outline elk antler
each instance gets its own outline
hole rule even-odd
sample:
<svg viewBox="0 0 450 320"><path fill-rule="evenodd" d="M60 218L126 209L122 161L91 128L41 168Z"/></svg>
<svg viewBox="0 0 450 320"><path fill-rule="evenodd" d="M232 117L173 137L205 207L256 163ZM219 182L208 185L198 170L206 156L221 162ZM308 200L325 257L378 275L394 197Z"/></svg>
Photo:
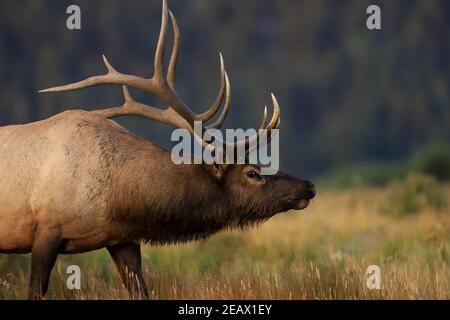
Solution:
<svg viewBox="0 0 450 320"><path fill-rule="evenodd" d="M103 59L108 72L104 75L94 76L76 83L38 91L42 93L51 93L71 91L105 84L122 85L125 102L122 106L93 111L108 118L126 115L135 115L140 116L188 130L194 135L194 121L207 122L215 115L224 101L223 109L217 120L203 129L220 128L224 121L229 110L231 99L229 78L225 70L222 54L220 54L221 80L219 92L214 102L208 110L201 114L194 113L178 96L175 90L175 74L180 45L180 33L174 14L167 8L167 0L163 0L161 29L155 55L153 78L147 79L121 73L112 67L104 55ZM130 95L128 87L139 89L151 93L157 97L169 107L164 110L137 102ZM173 32L173 39L174 43L168 68L167 76L165 78L163 60L167 35L168 16L170 16ZM261 129L271 130L278 127L280 118L280 112L278 104L274 96L272 96L274 111L271 121L267 124L267 108L265 108ZM251 137L248 141L242 140L232 146L236 148L244 144L246 148L259 138L259 134ZM205 144L204 140L200 141Z"/></svg>

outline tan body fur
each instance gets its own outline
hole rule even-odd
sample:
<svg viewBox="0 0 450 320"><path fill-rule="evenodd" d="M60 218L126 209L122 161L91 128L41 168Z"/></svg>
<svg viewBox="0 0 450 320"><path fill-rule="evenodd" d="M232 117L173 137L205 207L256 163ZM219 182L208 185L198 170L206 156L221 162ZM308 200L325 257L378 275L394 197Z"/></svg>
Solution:
<svg viewBox="0 0 450 320"><path fill-rule="evenodd" d="M93 139L92 131L96 128L83 126L83 122L100 117L83 111L69 111L46 120L24 125L19 125L0 128L0 182L0 251L31 252L35 231L40 224L56 230L66 242L60 252L79 252L96 249L111 244L113 235L107 223L108 203L106 199L108 190L102 180L112 176L114 167L104 167L99 173L91 169L97 167L106 161L102 157L102 136ZM104 119L97 119L98 126L103 130L122 130L113 125L111 121ZM124 141L135 138L123 131Z"/></svg>

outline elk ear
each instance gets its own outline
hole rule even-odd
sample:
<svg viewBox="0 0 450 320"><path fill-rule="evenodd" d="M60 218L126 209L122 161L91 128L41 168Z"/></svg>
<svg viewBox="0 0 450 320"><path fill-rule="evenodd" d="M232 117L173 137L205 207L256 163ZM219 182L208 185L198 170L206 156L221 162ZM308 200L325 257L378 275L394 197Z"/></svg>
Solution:
<svg viewBox="0 0 450 320"><path fill-rule="evenodd" d="M219 180L222 180L224 176L225 170L224 166L218 164L214 164L213 167L214 176Z"/></svg>
<svg viewBox="0 0 450 320"><path fill-rule="evenodd" d="M210 171L214 178L215 178L219 181L222 181L225 176L227 166L219 164L213 164L207 166L209 171Z"/></svg>

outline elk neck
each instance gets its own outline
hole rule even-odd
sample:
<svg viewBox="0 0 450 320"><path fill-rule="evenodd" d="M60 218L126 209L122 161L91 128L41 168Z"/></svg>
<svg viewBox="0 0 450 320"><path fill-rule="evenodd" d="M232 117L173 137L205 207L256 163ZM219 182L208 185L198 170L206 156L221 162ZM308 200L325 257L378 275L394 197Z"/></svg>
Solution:
<svg viewBox="0 0 450 320"><path fill-rule="evenodd" d="M140 241L157 244L175 243L204 238L230 225L230 213L232 209L225 190L218 180L211 174L206 165L176 165L172 163L169 152L152 144L146 144L141 148L135 148L125 160L117 171L112 188L114 202L110 210L111 220L126 238L133 241Z"/></svg>

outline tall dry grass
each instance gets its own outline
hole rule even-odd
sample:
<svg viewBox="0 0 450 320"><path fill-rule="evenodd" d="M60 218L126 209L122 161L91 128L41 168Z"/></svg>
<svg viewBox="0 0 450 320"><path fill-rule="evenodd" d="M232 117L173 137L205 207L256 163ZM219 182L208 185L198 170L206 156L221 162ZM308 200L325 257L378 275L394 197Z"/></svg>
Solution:
<svg viewBox="0 0 450 320"><path fill-rule="evenodd" d="M275 217L257 229L244 232L222 233L203 241L185 245L161 247L145 247L143 251L144 272L153 298L158 299L450 299L450 215L447 208L423 205L415 214L401 216L386 214L386 204L393 197L390 189L368 189L324 192L303 212L291 212ZM107 252L103 251L71 256L60 256L52 276L48 299L129 299L128 295L120 283ZM30 256L0 256L0 299L21 299L26 297ZM80 265L82 272L82 290L72 292L66 288L66 267L72 264ZM366 268L373 264L381 266L381 290L369 290L366 286ZM450 203L450 187L442 187L445 198Z"/></svg>

